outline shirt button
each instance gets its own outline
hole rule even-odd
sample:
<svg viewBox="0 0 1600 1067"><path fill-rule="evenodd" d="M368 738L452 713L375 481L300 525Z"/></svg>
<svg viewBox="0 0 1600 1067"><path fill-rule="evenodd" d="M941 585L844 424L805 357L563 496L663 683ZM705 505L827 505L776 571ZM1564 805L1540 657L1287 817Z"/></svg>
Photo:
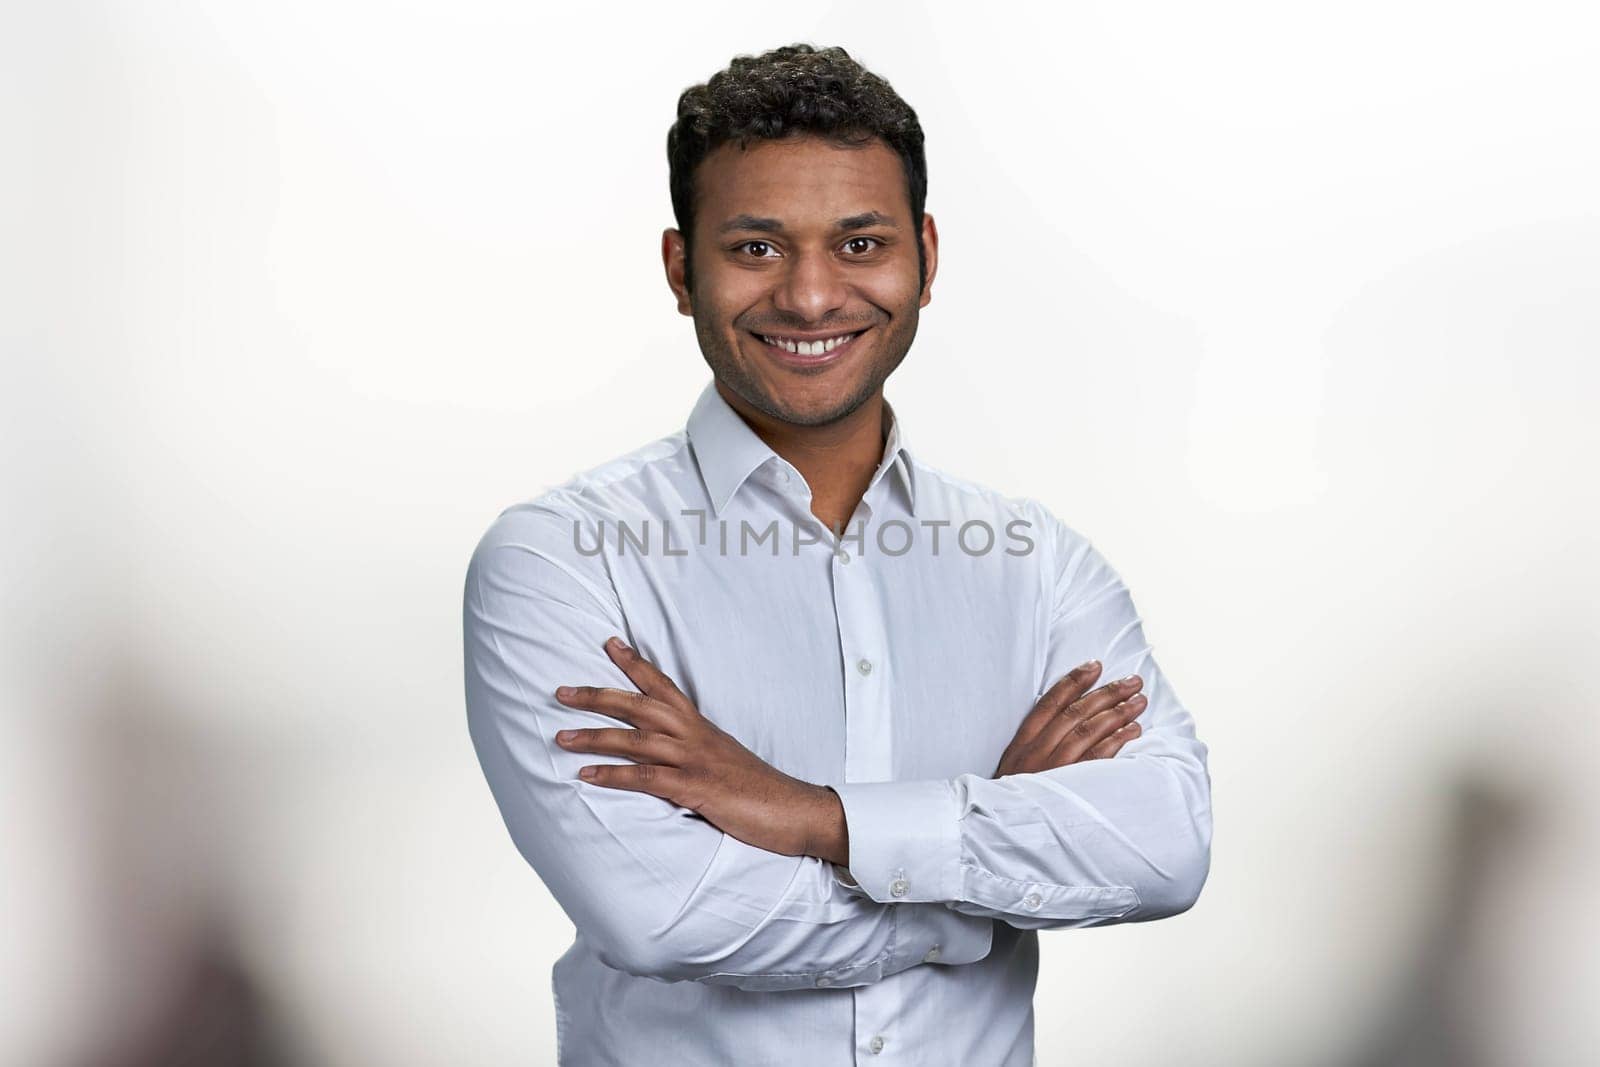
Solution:
<svg viewBox="0 0 1600 1067"><path fill-rule="evenodd" d="M787 469L779 468L776 473L777 481L781 484L789 484L791 477Z"/></svg>
<svg viewBox="0 0 1600 1067"><path fill-rule="evenodd" d="M885 1044L885 1039L880 1035L874 1035L870 1041L868 1047L872 1054L877 1054L881 1052Z"/></svg>
<svg viewBox="0 0 1600 1067"><path fill-rule="evenodd" d="M827 975L817 977L816 984L819 987L825 987L831 985L831 980Z"/></svg>
<svg viewBox="0 0 1600 1067"><path fill-rule="evenodd" d="M864 676L870 674L873 669L873 665L870 660L863 658L858 661L857 666L858 671Z"/></svg>
<svg viewBox="0 0 1600 1067"><path fill-rule="evenodd" d="M836 559L841 563L846 563L850 562L850 554L845 550L841 548L835 552Z"/></svg>
<svg viewBox="0 0 1600 1067"><path fill-rule="evenodd" d="M940 945L934 944L923 957L923 962L934 962L940 957Z"/></svg>
<svg viewBox="0 0 1600 1067"><path fill-rule="evenodd" d="M901 897L906 894L908 887L908 883L903 879L896 879L891 883L889 889L892 896Z"/></svg>
<svg viewBox="0 0 1600 1067"><path fill-rule="evenodd" d="M1035 910L1039 908L1042 902L1040 896L1036 893L1029 893L1023 900L1024 906L1029 910Z"/></svg>

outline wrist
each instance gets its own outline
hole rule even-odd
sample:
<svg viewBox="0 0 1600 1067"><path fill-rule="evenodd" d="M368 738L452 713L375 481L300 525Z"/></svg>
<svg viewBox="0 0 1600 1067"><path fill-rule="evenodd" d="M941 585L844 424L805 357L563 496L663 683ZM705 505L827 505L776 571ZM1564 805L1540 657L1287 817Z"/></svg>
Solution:
<svg viewBox="0 0 1600 1067"><path fill-rule="evenodd" d="M837 793L828 786L813 786L815 803L810 808L806 853L847 868L849 856L848 828L843 805Z"/></svg>

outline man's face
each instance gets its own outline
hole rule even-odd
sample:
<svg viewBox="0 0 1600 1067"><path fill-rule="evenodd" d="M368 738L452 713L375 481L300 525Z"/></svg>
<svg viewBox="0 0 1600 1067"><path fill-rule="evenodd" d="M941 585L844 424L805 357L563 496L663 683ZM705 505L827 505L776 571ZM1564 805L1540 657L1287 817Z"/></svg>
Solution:
<svg viewBox="0 0 1600 1067"><path fill-rule="evenodd" d="M747 150L728 143L713 151L696 170L697 205L694 222L693 291L683 288L681 235L669 229L663 248L681 312L693 315L699 345L716 378L752 408L773 419L797 425L823 425L845 417L871 398L907 354L916 332L919 309L930 302L938 239L931 215L924 215L927 278L919 273L917 244L900 157L879 140L860 148L843 148L813 136L753 143ZM830 350L810 355L771 342L811 338L813 348L839 337L851 338Z"/></svg>

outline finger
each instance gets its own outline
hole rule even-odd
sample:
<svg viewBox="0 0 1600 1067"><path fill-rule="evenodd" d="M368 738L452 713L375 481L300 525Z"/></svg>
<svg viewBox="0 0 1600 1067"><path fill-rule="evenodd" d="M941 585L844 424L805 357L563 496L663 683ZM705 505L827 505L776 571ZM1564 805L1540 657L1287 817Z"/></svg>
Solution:
<svg viewBox="0 0 1600 1067"><path fill-rule="evenodd" d="M614 636L607 640L605 647L613 662L647 695L681 711L698 711L669 676L618 637Z"/></svg>
<svg viewBox="0 0 1600 1067"><path fill-rule="evenodd" d="M557 743L569 751L620 755L639 763L651 763L681 766L682 743L675 738L648 730L609 728L561 730L555 736Z"/></svg>
<svg viewBox="0 0 1600 1067"><path fill-rule="evenodd" d="M1079 737L1087 740L1090 731L1087 723L1094 715L1114 706L1128 695L1136 692L1142 683L1137 676L1129 676L1101 687L1071 702L1057 714L1050 717L1034 738L1032 743L1048 752L1072 731L1076 731Z"/></svg>
<svg viewBox="0 0 1600 1067"><path fill-rule="evenodd" d="M1148 700L1140 693L1097 714L1076 719L1062 732L1048 759L1057 766L1079 761L1086 752L1124 724L1133 720L1144 710Z"/></svg>
<svg viewBox="0 0 1600 1067"><path fill-rule="evenodd" d="M1067 713L1075 717L1089 717L1118 703L1139 692L1142 687L1142 680L1137 674L1129 676L1107 684L1080 698L1068 706Z"/></svg>
<svg viewBox="0 0 1600 1067"><path fill-rule="evenodd" d="M1091 660L1075 668L1056 682L1039 697L1033 708L1023 720L1015 734L1013 744L1027 744L1043 730L1072 701L1081 696L1098 677L1101 669L1099 661Z"/></svg>
<svg viewBox="0 0 1600 1067"><path fill-rule="evenodd" d="M1141 731L1141 725L1137 722L1130 722L1113 731L1107 738L1091 748L1084 758L1089 759L1111 758L1127 743L1139 735Z"/></svg>
<svg viewBox="0 0 1600 1067"><path fill-rule="evenodd" d="M579 769L579 777L589 783L611 788L648 793L670 800L676 796L684 781L684 775L678 768L649 764L629 764L593 764Z"/></svg>
<svg viewBox="0 0 1600 1067"><path fill-rule="evenodd" d="M561 686L555 692L556 699L566 706L596 712L628 723L639 728L667 732L675 717L666 707L644 693L606 687L585 686Z"/></svg>

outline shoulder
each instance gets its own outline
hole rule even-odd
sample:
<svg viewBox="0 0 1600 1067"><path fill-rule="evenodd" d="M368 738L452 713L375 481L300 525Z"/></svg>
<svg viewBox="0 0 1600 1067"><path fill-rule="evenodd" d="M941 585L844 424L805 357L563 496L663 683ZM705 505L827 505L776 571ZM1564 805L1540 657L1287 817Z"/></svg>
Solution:
<svg viewBox="0 0 1600 1067"><path fill-rule="evenodd" d="M582 471L532 497L516 502L500 511L480 536L468 562L468 582L513 580L554 569L600 594L611 584L603 554L592 551L604 523L632 522L659 511L685 483L684 478L699 478L686 447L686 436L682 429Z"/></svg>
<svg viewBox="0 0 1600 1067"><path fill-rule="evenodd" d="M1078 530L1064 522L1038 497L1006 493L914 458L912 463L918 514L923 522L949 520L954 527L969 522L980 521L993 525L999 534L1027 538L1037 544L1044 568L1054 574L1079 562L1092 547L1087 537Z"/></svg>
<svg viewBox="0 0 1600 1067"><path fill-rule="evenodd" d="M681 430L579 472L536 495L505 507L489 525L479 544L491 544L507 538L542 537L557 529L569 533L573 522L591 530L602 520L632 520L653 510L685 480L699 478L687 447L687 435Z"/></svg>

